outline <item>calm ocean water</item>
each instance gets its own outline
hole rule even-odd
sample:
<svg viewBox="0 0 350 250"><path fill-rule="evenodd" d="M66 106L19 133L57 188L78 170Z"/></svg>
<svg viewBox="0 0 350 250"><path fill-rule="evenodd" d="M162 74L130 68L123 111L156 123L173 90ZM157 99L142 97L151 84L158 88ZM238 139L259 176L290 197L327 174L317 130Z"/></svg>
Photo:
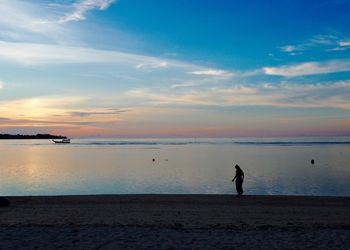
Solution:
<svg viewBox="0 0 350 250"><path fill-rule="evenodd" d="M341 138L317 138L241 139L80 139L73 139L71 144L61 145L55 144L48 140L0 140L0 195L52 195L75 194L134 194L138 193L209 194L235 194L235 188L231 180L235 174L234 165L239 163L245 174L244 189L246 194L269 194L350 196L350 138ZM310 164L311 159L316 160L314 165Z"/></svg>

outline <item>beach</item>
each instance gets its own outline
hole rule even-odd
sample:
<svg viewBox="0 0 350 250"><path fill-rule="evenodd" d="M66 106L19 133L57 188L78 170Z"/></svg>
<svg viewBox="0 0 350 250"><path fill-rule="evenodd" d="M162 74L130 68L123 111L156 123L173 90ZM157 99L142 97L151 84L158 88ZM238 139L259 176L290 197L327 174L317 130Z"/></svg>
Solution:
<svg viewBox="0 0 350 250"><path fill-rule="evenodd" d="M252 195L239 197L231 195L95 195L73 196L28 196L6 197L11 200L11 206L0 208L0 249L7 249L129 249L232 249L240 247L266 249L276 248L297 249L350 249L350 197L284 196L256 196Z"/></svg>

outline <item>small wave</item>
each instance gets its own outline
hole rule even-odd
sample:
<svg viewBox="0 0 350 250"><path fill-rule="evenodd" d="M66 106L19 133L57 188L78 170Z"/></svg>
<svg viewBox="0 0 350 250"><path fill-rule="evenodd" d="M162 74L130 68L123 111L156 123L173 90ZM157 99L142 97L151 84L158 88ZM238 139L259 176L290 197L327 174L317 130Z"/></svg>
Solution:
<svg viewBox="0 0 350 250"><path fill-rule="evenodd" d="M264 142L258 142L254 141L256 142L233 142L234 144L249 145L277 145L284 146L292 145L290 146L297 145L349 145L350 143L350 141L276 141L270 142L272 141Z"/></svg>
<svg viewBox="0 0 350 250"><path fill-rule="evenodd" d="M119 146L118 145L124 146L125 145L142 145L146 146L163 145L181 145L196 144L200 144L197 142L133 142L124 141L120 142L94 142L72 143L70 144L79 145L113 145Z"/></svg>
<svg viewBox="0 0 350 250"><path fill-rule="evenodd" d="M315 145L350 145L350 141L183 141L179 142L171 141L121 141L99 142L81 142L71 143L74 145L89 145L102 146L106 145L115 146L136 146L140 145L147 146L172 145L176 146L189 145L248 145L257 146L261 145L261 146L265 145L288 146L293 146L302 145L306 146Z"/></svg>

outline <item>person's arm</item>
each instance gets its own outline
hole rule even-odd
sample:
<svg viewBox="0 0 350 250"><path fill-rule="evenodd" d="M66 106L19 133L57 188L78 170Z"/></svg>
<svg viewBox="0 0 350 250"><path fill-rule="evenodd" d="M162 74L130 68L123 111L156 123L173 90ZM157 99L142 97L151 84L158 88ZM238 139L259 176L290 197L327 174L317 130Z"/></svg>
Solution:
<svg viewBox="0 0 350 250"><path fill-rule="evenodd" d="M232 182L236 179L237 175L235 175L235 176L232 180Z"/></svg>

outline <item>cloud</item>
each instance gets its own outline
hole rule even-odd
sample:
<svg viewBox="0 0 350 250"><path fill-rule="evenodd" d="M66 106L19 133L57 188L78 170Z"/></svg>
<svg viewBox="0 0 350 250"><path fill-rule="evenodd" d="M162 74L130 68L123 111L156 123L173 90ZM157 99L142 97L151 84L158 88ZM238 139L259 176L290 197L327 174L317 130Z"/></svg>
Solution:
<svg viewBox="0 0 350 250"><path fill-rule="evenodd" d="M0 88L1 90L4 86L5 85L3 81L0 80Z"/></svg>
<svg viewBox="0 0 350 250"><path fill-rule="evenodd" d="M94 104L91 98L78 96L39 96L37 97L14 100L6 100L0 101L0 112L1 116L0 121L0 128L9 127L42 127L53 128L91 126L104 126L108 124L117 122L121 120L123 114L128 112L131 109L107 108L101 108Z"/></svg>
<svg viewBox="0 0 350 250"><path fill-rule="evenodd" d="M344 47L336 47L325 50L327 51L344 51L350 48L350 47L346 47L342 46Z"/></svg>
<svg viewBox="0 0 350 250"><path fill-rule="evenodd" d="M136 64L136 69L148 71L151 71L155 69L163 68L167 68L169 65L168 66L168 62L165 61L155 60L156 61L151 61L147 63L141 63L137 65Z"/></svg>
<svg viewBox="0 0 350 250"><path fill-rule="evenodd" d="M321 63L317 62L307 62L298 64L290 65L285 65L278 67L264 67L263 70L266 75L276 75L280 76L291 77L308 75L323 74L350 71L350 60L332 60L334 61L329 61Z"/></svg>
<svg viewBox="0 0 350 250"><path fill-rule="evenodd" d="M233 77L238 79L255 76L264 73L260 70L242 71L227 71L216 69L202 69L197 71L187 72L187 73L192 75L201 76L201 78L189 79L182 82L177 83L170 85L170 88L190 88L208 85L217 85L226 82L231 81Z"/></svg>
<svg viewBox="0 0 350 250"><path fill-rule="evenodd" d="M126 92L127 96L139 99L146 100L150 100L154 104L171 104L190 105L188 104L197 105L207 105L210 100L205 97L207 97L207 93L203 91L195 92L194 91L186 93L172 93L169 91L163 91L157 90L157 91L150 89L133 89Z"/></svg>
<svg viewBox="0 0 350 250"><path fill-rule="evenodd" d="M89 11L96 9L102 10L106 10L109 6L115 2L117 0L82 0L78 2L77 2L73 5L74 7L74 11L60 18L58 22L60 23L64 23L72 21L78 21L85 20L86 18L86 13Z"/></svg>
<svg viewBox="0 0 350 250"><path fill-rule="evenodd" d="M174 84L171 85L170 88L186 88L190 87L199 86L210 84L215 84L217 81L217 79L213 79L203 78L205 79L195 80L187 80L183 82Z"/></svg>
<svg viewBox="0 0 350 250"><path fill-rule="evenodd" d="M96 124L93 122L71 121L63 121L51 120L37 119L16 119L6 118L0 117L1 124L0 127L8 127L10 124L12 128L13 127L32 126L60 126L64 127L68 126L69 127L79 125L89 125Z"/></svg>
<svg viewBox="0 0 350 250"><path fill-rule="evenodd" d="M123 65L130 65L134 68L154 68L174 67L201 68L198 66L192 65L184 62L172 60L167 60L160 58L109 50L100 50L82 47L74 47L54 45L31 43L17 43L0 41L0 60L6 60L24 65L51 64L83 63L119 63Z"/></svg>
<svg viewBox="0 0 350 250"><path fill-rule="evenodd" d="M97 10L105 10L116 1L112 0L104 0L54 1L54 3L50 3L49 1L35 1L13 0L0 0L0 40L9 41L46 42L65 43L63 44L79 42L80 31L76 31L76 27L65 25L70 22L75 21L86 20L88 11Z"/></svg>
<svg viewBox="0 0 350 250"><path fill-rule="evenodd" d="M350 40L343 40L345 41L340 41L339 44L339 46L345 47L350 46Z"/></svg>
<svg viewBox="0 0 350 250"><path fill-rule="evenodd" d="M198 74L203 77L199 78L186 80L182 82L173 84L169 87L172 88L189 88L202 86L209 85L217 85L222 83L227 82L232 80L232 77L238 78L242 78L254 76L262 73L262 71L260 70L254 70L250 71L241 72L237 71L223 71L226 73L215 75ZM202 72L213 71L212 68L211 70L207 70L195 71L196 72ZM220 70L215 70L218 71L222 71Z"/></svg>
<svg viewBox="0 0 350 250"><path fill-rule="evenodd" d="M338 48L340 47L334 47L337 46L349 46L350 44L350 40L344 40L345 36L345 35L338 33L334 32L334 34L320 35L313 36L312 38L306 40L306 41L299 44L289 45L287 45L279 47L282 51L289 54L290 55L296 55L301 54L308 50L316 50L314 49L325 51L335 51L342 50Z"/></svg>
<svg viewBox="0 0 350 250"><path fill-rule="evenodd" d="M187 73L195 75L210 76L232 76L232 73L229 72L224 70L210 69L206 69L208 70L201 70L189 72Z"/></svg>
<svg viewBox="0 0 350 250"><path fill-rule="evenodd" d="M126 94L131 98L140 99L151 105L178 105L211 106L262 106L285 107L308 108L331 108L350 109L350 81L340 81L321 84L276 84L264 83L256 85L244 85L240 84L229 87L220 87L201 89L194 88L186 91L174 91L174 89L148 89L146 88L129 90Z"/></svg>
<svg viewBox="0 0 350 250"><path fill-rule="evenodd" d="M36 118L36 119L49 116L53 116L53 114L57 114L64 113L68 110L78 107L83 103L87 102L88 98L80 96L40 96L36 97L22 99L12 100L0 100L0 114L4 117L23 119L26 118Z"/></svg>
<svg viewBox="0 0 350 250"><path fill-rule="evenodd" d="M94 116L99 115L97 116L104 115L118 115L129 111L125 109L107 109L107 110L83 111L75 111L69 112L69 115L75 117L81 117Z"/></svg>
<svg viewBox="0 0 350 250"><path fill-rule="evenodd" d="M308 40L304 45L310 47L318 45L332 45L336 43L340 39L338 35L332 34L328 34L326 35L317 35Z"/></svg>
<svg viewBox="0 0 350 250"><path fill-rule="evenodd" d="M263 72L259 69L255 70L242 71L234 70L226 71L228 70L214 69L203 68L198 70L188 72L186 73L193 75L205 77L209 80L212 81L216 79L219 80L227 80L233 77L238 78L242 78L255 76L260 74ZM178 86L184 85L183 86L189 85L188 84L188 83L185 83Z"/></svg>
<svg viewBox="0 0 350 250"><path fill-rule="evenodd" d="M61 65L66 68L68 64L75 64L80 65L85 64L89 64L96 67L97 72L104 71L99 73L89 72L83 74L92 75L96 74L100 77L104 77L105 71L109 72L108 77L117 75L118 79L128 83L149 84L150 80L159 85L189 84L189 81L193 81L190 84L200 85L222 81L227 81L232 76L249 76L257 72L229 72L225 71L220 75L201 75L200 79L198 75L188 74L188 72L212 72L213 70L200 65L193 64L183 61L123 52L114 50L102 50L85 47L78 47L32 43L22 43L6 42L0 41L0 62L8 62L26 67L35 68L39 66L49 67L53 65ZM149 77L145 77L144 73L153 72ZM205 83L204 77L208 79Z"/></svg>
<svg viewBox="0 0 350 250"><path fill-rule="evenodd" d="M14 0L2 0L0 3L0 39L12 41L21 41L26 40L28 41L48 39L55 39L60 37L70 35L69 31L56 23L50 22L44 22L43 20L55 19L57 15L60 15L63 10L62 8L51 8L43 2L38 2Z"/></svg>
<svg viewBox="0 0 350 250"><path fill-rule="evenodd" d="M297 47L293 45L288 45L280 47L281 50L285 52L292 52L298 49L297 48Z"/></svg>

